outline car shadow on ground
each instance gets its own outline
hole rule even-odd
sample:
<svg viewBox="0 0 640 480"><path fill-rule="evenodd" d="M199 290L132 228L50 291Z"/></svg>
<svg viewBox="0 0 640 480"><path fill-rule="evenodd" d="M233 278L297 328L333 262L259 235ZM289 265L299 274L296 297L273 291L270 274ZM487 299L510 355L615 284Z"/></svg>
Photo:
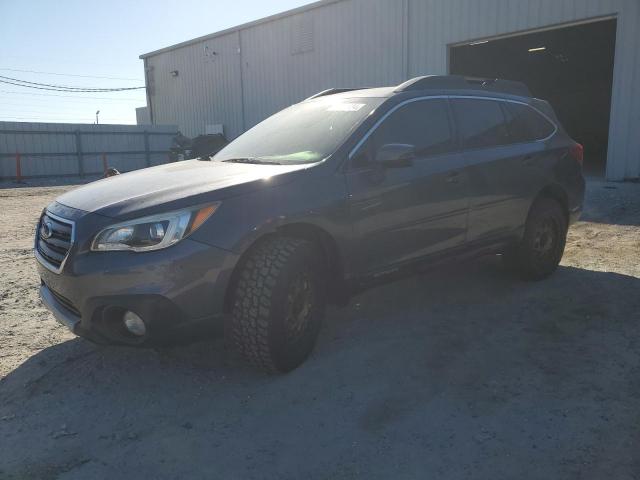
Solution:
<svg viewBox="0 0 640 480"><path fill-rule="evenodd" d="M94 346L79 338L44 349L0 381L0 478L373 478L575 478L632 478L640 469L638 452L640 408L639 278L562 266L549 280L531 284L506 275L494 257L469 264L444 268L367 291L355 297L346 309L331 308L315 353L300 369L282 377L257 373L226 352L221 337L162 351Z"/></svg>

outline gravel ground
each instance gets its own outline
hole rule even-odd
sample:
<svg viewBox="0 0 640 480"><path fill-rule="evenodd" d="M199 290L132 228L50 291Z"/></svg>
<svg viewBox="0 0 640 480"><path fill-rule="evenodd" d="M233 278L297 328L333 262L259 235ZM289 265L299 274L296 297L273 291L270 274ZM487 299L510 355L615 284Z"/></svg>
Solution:
<svg viewBox="0 0 640 480"><path fill-rule="evenodd" d="M506 275L496 258L452 266L371 290L355 297L346 309L331 308L316 351L305 365L286 376L265 376L247 369L235 357L224 352L222 338L160 351L97 347L66 332L38 302L36 288L39 283L31 251L34 225L41 208L70 186L0 186L0 405L0 479L175 478L395 478L640 479L640 184L591 181L584 219L572 228L562 266L550 280L529 284Z"/></svg>

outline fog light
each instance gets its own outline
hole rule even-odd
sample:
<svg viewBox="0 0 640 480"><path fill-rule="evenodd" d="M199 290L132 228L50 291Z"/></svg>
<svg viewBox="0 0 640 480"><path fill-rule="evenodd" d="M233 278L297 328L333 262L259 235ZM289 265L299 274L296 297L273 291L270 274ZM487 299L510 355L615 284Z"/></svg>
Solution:
<svg viewBox="0 0 640 480"><path fill-rule="evenodd" d="M143 320L135 313L131 311L126 311L123 317L123 322L128 331L134 335L139 336L144 336L146 332L146 326Z"/></svg>

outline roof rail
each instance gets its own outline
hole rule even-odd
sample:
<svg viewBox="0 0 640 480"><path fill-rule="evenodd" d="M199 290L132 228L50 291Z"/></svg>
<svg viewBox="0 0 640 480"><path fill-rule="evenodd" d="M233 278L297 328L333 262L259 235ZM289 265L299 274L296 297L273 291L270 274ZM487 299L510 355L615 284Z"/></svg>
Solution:
<svg viewBox="0 0 640 480"><path fill-rule="evenodd" d="M483 90L529 97L532 96L530 91L524 83L520 82L507 80L472 77L468 77L457 75L429 75L411 79L401 84L394 90L396 93L410 91L433 89L440 89L444 90L453 89L464 89Z"/></svg>
<svg viewBox="0 0 640 480"><path fill-rule="evenodd" d="M361 90L363 88L332 88L320 92L313 95L309 97L304 100L305 101L313 99L320 97L331 95L357 90Z"/></svg>

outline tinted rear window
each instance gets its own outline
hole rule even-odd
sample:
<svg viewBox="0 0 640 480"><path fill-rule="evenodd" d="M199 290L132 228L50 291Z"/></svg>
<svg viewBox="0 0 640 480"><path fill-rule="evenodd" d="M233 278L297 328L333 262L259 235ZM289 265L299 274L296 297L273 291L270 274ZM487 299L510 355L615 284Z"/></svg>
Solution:
<svg viewBox="0 0 640 480"><path fill-rule="evenodd" d="M509 135L505 122L505 118L499 102L491 100L467 99L452 99L451 103L460 132L464 146L466 149L481 148L507 144L510 143Z"/></svg>
<svg viewBox="0 0 640 480"><path fill-rule="evenodd" d="M504 102L505 114L507 118L507 123L512 143L518 143L529 142L545 138L552 134L555 128L552 124L536 111L530 107L522 104L508 102Z"/></svg>

